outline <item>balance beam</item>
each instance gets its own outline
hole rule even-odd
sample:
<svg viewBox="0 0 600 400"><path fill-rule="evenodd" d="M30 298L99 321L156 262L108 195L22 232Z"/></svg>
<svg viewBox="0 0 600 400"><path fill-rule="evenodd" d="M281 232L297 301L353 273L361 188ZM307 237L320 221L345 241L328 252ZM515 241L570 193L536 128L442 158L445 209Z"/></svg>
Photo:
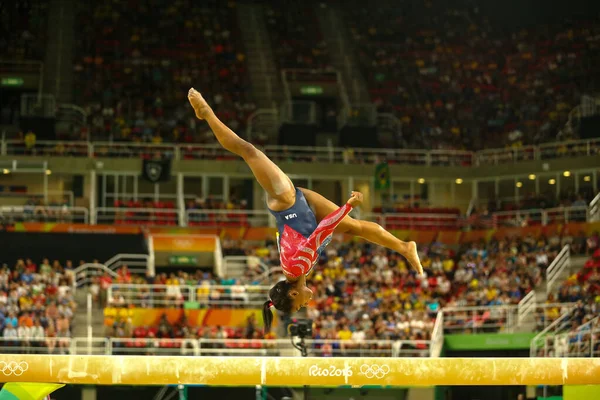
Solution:
<svg viewBox="0 0 600 400"><path fill-rule="evenodd" d="M383 386L487 385L573 385L600 384L600 359L588 358L370 358L230 357L127 356L55 355L11 355L0 356L0 380L7 382L38 382L97 385L160 385L187 384L221 386L253 386L257 385L278 386L349 386L356 387L372 385Z"/></svg>

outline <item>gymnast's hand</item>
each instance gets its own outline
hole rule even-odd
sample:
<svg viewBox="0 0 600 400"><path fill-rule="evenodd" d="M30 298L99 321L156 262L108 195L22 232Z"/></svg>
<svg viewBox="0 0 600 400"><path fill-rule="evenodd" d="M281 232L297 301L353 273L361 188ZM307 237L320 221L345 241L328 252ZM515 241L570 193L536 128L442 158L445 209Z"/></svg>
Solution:
<svg viewBox="0 0 600 400"><path fill-rule="evenodd" d="M361 192L353 191L352 190L351 197L347 202L349 204L354 208L359 206L362 204L363 200L363 195Z"/></svg>
<svg viewBox="0 0 600 400"><path fill-rule="evenodd" d="M213 111L201 94L196 90L194 88L190 88L188 92L188 99L194 110L197 118L202 120L207 118L213 115Z"/></svg>

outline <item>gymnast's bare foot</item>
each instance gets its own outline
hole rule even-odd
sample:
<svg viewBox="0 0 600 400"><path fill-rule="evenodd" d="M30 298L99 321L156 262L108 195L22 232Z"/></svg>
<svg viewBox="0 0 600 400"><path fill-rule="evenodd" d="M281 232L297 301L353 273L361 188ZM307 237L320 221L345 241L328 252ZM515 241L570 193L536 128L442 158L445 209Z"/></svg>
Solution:
<svg viewBox="0 0 600 400"><path fill-rule="evenodd" d="M416 269L419 275L423 275L423 270L417 250L416 242L412 241L407 243L407 253L404 255L413 268Z"/></svg>
<svg viewBox="0 0 600 400"><path fill-rule="evenodd" d="M192 87L188 92L188 99L193 108L198 119L205 119L209 117L213 114L213 111L201 94Z"/></svg>

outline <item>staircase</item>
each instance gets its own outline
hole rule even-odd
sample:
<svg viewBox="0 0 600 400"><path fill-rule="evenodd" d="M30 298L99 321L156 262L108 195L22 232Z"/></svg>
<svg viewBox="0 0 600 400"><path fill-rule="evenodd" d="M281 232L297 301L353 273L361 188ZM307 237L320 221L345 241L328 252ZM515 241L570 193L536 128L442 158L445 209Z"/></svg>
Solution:
<svg viewBox="0 0 600 400"><path fill-rule="evenodd" d="M76 8L76 4L75 0L52 0L49 7L47 39L43 78L43 92L54 96L57 104L64 103L71 103L73 96L73 50L75 37L74 26Z"/></svg>
<svg viewBox="0 0 600 400"><path fill-rule="evenodd" d="M327 8L322 8L317 12L320 28L326 41L332 64L335 69L341 72L343 82L346 87L350 103L354 105L371 103L367 84L361 72L355 55L356 53L348 34L347 29L341 17L343 12L330 4Z"/></svg>
<svg viewBox="0 0 600 400"><path fill-rule="evenodd" d="M237 16L242 38L246 52L246 59L254 96L259 108L276 108L283 101L283 96L279 71L278 72L271 48L271 45L265 23L263 10L261 5L251 2L246 3L238 3L237 10Z"/></svg>

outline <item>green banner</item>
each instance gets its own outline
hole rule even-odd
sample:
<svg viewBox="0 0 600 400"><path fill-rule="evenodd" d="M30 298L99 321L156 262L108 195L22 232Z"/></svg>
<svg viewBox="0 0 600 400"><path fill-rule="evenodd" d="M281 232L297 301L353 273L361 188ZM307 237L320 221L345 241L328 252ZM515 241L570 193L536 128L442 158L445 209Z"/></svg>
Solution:
<svg viewBox="0 0 600 400"><path fill-rule="evenodd" d="M446 350L514 350L529 349L531 341L536 334L534 333L517 333L513 334L482 334L460 335L444 335L445 345Z"/></svg>
<svg viewBox="0 0 600 400"><path fill-rule="evenodd" d="M388 190L390 187L390 171L388 163L381 163L376 166L375 171L375 190Z"/></svg>
<svg viewBox="0 0 600 400"><path fill-rule="evenodd" d="M198 257L193 255L173 255L169 257L169 265L174 266L196 266L198 263Z"/></svg>

